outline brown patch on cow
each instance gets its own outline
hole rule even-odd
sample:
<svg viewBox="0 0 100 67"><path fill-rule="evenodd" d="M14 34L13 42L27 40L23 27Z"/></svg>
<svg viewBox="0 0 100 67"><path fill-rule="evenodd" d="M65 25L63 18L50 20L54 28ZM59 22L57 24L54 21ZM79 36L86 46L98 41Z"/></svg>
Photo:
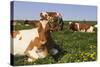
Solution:
<svg viewBox="0 0 100 67"><path fill-rule="evenodd" d="M45 46L46 41L47 41L45 33L45 30L43 28L41 23L40 22L36 22L38 23L35 23L35 25L38 29L38 31L39 37L36 37L33 41L32 39L29 45L25 51L25 55L29 50L31 50L35 47L37 47L39 49L46 47ZM34 26L34 23L30 24ZM45 49L46 49L47 48L45 48Z"/></svg>
<svg viewBox="0 0 100 67"><path fill-rule="evenodd" d="M57 12L47 12L48 16L52 17L56 17L57 16Z"/></svg>
<svg viewBox="0 0 100 67"><path fill-rule="evenodd" d="M28 56L32 58L32 59L36 59L32 57L31 57L28 52L29 51L30 51L35 47L39 48L37 49L43 51L45 56L49 55L48 54L47 48L46 48L45 44L41 44L39 37L36 37L34 41L31 41L28 47L27 48L24 53Z"/></svg>
<svg viewBox="0 0 100 67"><path fill-rule="evenodd" d="M34 41L31 41L29 45L25 51L26 54L28 50L31 50L35 47L33 46L37 46L38 48L39 42L39 38L37 36Z"/></svg>
<svg viewBox="0 0 100 67"><path fill-rule="evenodd" d="M57 23L50 23L50 30L53 31L58 31L60 28L59 24Z"/></svg>
<svg viewBox="0 0 100 67"><path fill-rule="evenodd" d="M12 38L16 38L17 35L21 33L18 31L11 31L11 36Z"/></svg>
<svg viewBox="0 0 100 67"><path fill-rule="evenodd" d="M79 30L84 30L84 28L86 32L88 28L89 30L90 26L90 25L82 23L79 23Z"/></svg>
<svg viewBox="0 0 100 67"><path fill-rule="evenodd" d="M44 55L47 56L48 56L48 51L46 46L44 49Z"/></svg>
<svg viewBox="0 0 100 67"><path fill-rule="evenodd" d="M78 31L77 27L78 26L74 24L76 23L72 23L69 25L69 29L73 30L74 31Z"/></svg>

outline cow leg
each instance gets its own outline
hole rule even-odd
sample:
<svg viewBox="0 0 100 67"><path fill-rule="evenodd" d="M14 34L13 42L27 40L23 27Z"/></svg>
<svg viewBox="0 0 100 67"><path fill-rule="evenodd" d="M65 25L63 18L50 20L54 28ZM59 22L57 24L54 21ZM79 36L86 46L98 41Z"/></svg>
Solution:
<svg viewBox="0 0 100 67"><path fill-rule="evenodd" d="M26 61L31 62L32 62L36 61L39 57L36 51L37 51L37 47L35 47L31 50L28 50L26 53L27 57L28 55L28 60Z"/></svg>
<svg viewBox="0 0 100 67"><path fill-rule="evenodd" d="M32 52L33 51L28 51L26 54L28 57L27 61L29 62L33 62L37 60L38 59L34 58L31 56Z"/></svg>
<svg viewBox="0 0 100 67"><path fill-rule="evenodd" d="M32 62L36 61L39 57L37 53L36 52L37 48L35 51L35 47L33 50L29 51L28 52L29 55L28 62Z"/></svg>
<svg viewBox="0 0 100 67"><path fill-rule="evenodd" d="M29 57L28 60L29 61L33 60L34 62L37 58L38 60L38 56L36 52L37 51L37 47L36 46L38 42L38 38L35 38L35 40L30 42L29 46L28 47L25 51L25 53L24 51L25 55L27 55Z"/></svg>

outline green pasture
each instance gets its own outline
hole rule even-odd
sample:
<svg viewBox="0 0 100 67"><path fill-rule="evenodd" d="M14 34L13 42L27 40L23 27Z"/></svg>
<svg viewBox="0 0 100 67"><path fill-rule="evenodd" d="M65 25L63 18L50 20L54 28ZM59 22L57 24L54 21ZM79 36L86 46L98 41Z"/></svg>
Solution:
<svg viewBox="0 0 100 67"><path fill-rule="evenodd" d="M97 59L97 32L93 33L79 32L72 32L72 31L68 29L68 21L65 21L64 30L60 31L56 31L51 33L51 35L53 39L57 46L59 46L59 55L54 56L48 55L46 58L40 59L34 62L28 63L30 62L25 61L25 58L20 56L15 56L14 59L14 65L31 65L29 64L33 65L46 64L50 64L65 63L81 62L96 61ZM15 28L17 30L28 29L32 27L29 26L25 26L24 24L20 22L22 24L20 25L16 25ZM96 21L86 22L87 21L81 23L87 23L93 25L97 24L96 23Z"/></svg>

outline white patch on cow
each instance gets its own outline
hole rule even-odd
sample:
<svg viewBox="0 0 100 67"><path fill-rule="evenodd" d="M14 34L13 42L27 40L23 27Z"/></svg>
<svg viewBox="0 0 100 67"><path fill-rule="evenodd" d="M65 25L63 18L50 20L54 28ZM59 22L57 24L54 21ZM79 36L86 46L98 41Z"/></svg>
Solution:
<svg viewBox="0 0 100 67"><path fill-rule="evenodd" d="M85 32L85 29L81 29L83 30L80 30L80 32Z"/></svg>
<svg viewBox="0 0 100 67"><path fill-rule="evenodd" d="M52 55L56 55L58 52L58 50L54 48L53 47L50 51Z"/></svg>
<svg viewBox="0 0 100 67"><path fill-rule="evenodd" d="M11 54L15 55L17 54L20 55L24 55L24 53L26 49L31 41L32 40L36 39L35 38L35 37L39 37L38 30L38 28L34 28L36 29L23 30L19 31L20 32L20 36L19 34L16 38L13 38L13 44L14 52ZM22 39L20 40L18 39L21 35Z"/></svg>
<svg viewBox="0 0 100 67"><path fill-rule="evenodd" d="M77 27L78 31L80 31L79 24L80 23L75 23Z"/></svg>
<svg viewBox="0 0 100 67"><path fill-rule="evenodd" d="M40 22L42 25L43 29L45 29L46 25L48 22L47 20L40 20Z"/></svg>
<svg viewBox="0 0 100 67"><path fill-rule="evenodd" d="M87 32L91 32L91 33L95 31L93 31L94 27L92 26L91 25L89 29L87 29Z"/></svg>
<svg viewBox="0 0 100 67"><path fill-rule="evenodd" d="M47 12L42 12L43 17L44 16L48 15Z"/></svg>

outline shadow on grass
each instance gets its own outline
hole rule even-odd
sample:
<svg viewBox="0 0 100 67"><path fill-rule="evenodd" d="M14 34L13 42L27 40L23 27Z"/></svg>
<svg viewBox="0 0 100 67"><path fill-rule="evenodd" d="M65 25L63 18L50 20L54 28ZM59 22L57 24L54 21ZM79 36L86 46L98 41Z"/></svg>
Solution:
<svg viewBox="0 0 100 67"><path fill-rule="evenodd" d="M50 56L52 56L52 57L57 64L58 60L62 57L60 56L63 56L65 52L64 51L62 47L59 45L63 45L63 40L61 38L62 42L58 44L58 42L57 44L51 35L51 33L49 33L47 39L48 39L47 42L47 48L49 52ZM58 53L54 55L49 51L53 48L58 50Z"/></svg>

